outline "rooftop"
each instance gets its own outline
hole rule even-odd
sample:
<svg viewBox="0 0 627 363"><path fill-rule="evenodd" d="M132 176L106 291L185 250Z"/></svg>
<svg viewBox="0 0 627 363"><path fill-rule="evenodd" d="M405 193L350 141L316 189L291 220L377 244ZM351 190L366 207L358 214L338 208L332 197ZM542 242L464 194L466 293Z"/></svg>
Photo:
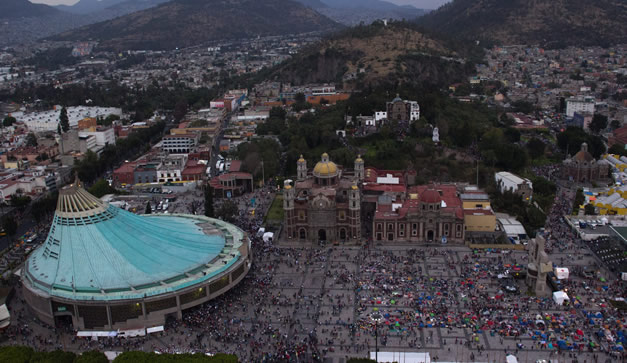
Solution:
<svg viewBox="0 0 627 363"><path fill-rule="evenodd" d="M101 201L85 191L76 183L61 191L56 213L46 241L29 256L25 266L25 280L28 284L49 295L82 300L106 300L139 298L174 291L207 280L228 268L241 257L239 250L244 234L236 227L224 222L204 217L181 215L161 215L139 216Z"/></svg>

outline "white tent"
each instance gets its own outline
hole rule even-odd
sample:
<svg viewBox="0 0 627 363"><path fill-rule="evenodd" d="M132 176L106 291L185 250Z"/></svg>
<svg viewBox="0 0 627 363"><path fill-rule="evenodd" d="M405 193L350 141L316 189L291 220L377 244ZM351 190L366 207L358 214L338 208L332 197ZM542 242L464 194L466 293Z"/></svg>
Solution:
<svg viewBox="0 0 627 363"><path fill-rule="evenodd" d="M9 326L11 322L11 317L7 307L5 303L0 306L0 329L3 329Z"/></svg>
<svg viewBox="0 0 627 363"><path fill-rule="evenodd" d="M559 305L563 305L565 301L569 301L569 297L568 296L565 292L561 291L557 291L553 293L553 300Z"/></svg>
<svg viewBox="0 0 627 363"><path fill-rule="evenodd" d="M272 240L273 239L274 233L272 232L267 232L263 234L263 240L264 242L268 242Z"/></svg>
<svg viewBox="0 0 627 363"><path fill-rule="evenodd" d="M506 356L506 362L509 363L518 363L518 362L517 358L513 355L510 354Z"/></svg>
<svg viewBox="0 0 627 363"><path fill-rule="evenodd" d="M161 332L164 331L164 326L157 326L155 327L150 327L146 329L146 332L150 334L151 333Z"/></svg>
<svg viewBox="0 0 627 363"><path fill-rule="evenodd" d="M140 336L144 336L146 335L146 331L145 327L140 329L136 329L122 330L118 331L118 337L124 337L124 338Z"/></svg>
<svg viewBox="0 0 627 363"><path fill-rule="evenodd" d="M378 362L387 362L410 363L431 363L430 353L426 352L401 352L379 351L378 354ZM372 351L370 353L370 359L375 360L376 353Z"/></svg>
<svg viewBox="0 0 627 363"><path fill-rule="evenodd" d="M117 356L123 353L124 352L118 351L105 351L104 353L107 358L109 361L113 361Z"/></svg>
<svg viewBox="0 0 627 363"><path fill-rule="evenodd" d="M556 267L554 270L555 276L560 280L568 279L569 277L569 272L568 268L564 268Z"/></svg>
<svg viewBox="0 0 627 363"><path fill-rule="evenodd" d="M118 331L78 331L77 333L77 337L114 337L118 335Z"/></svg>

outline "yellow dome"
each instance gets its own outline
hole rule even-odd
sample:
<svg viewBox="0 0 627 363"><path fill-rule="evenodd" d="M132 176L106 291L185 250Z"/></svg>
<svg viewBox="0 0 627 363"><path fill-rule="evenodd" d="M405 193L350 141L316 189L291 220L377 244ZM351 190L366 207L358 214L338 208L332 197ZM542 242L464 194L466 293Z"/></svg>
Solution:
<svg viewBox="0 0 627 363"><path fill-rule="evenodd" d="M324 162L321 161L316 164L313 171L315 175L321 177L330 176L334 176L336 175L338 170L337 165L333 162L332 161Z"/></svg>
<svg viewBox="0 0 627 363"><path fill-rule="evenodd" d="M358 155L356 160L355 161L355 162L362 163L365 161L361 158L361 155Z"/></svg>
<svg viewBox="0 0 627 363"><path fill-rule="evenodd" d="M298 158L298 162L305 162L305 160L302 154L301 153L299 160Z"/></svg>

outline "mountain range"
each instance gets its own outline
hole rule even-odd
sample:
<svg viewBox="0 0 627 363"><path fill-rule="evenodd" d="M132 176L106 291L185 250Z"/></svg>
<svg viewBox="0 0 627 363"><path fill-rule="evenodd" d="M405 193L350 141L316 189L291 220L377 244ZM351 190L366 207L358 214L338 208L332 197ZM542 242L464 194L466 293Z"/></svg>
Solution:
<svg viewBox="0 0 627 363"><path fill-rule="evenodd" d="M418 23L427 28L461 38L499 44L524 44L551 47L602 45L627 43L627 33L624 28L627 23L627 1L622 0L454 0L453 1L418 19Z"/></svg>
<svg viewBox="0 0 627 363"><path fill-rule="evenodd" d="M99 40L101 47L111 49L145 49L161 50L192 46L215 40L222 40L323 31L338 29L339 25L328 18L297 2L289 0L173 0L148 9L129 14L107 21L89 25L55 36L53 40Z"/></svg>
<svg viewBox="0 0 627 363"><path fill-rule="evenodd" d="M429 10L419 9L409 5L400 6L386 1L378 0L295 0L309 7L344 25L354 25L362 23L369 24L376 20L383 19L400 20L404 19L411 20L426 14Z"/></svg>
<svg viewBox="0 0 627 363"><path fill-rule="evenodd" d="M42 4L34 4L26 0L2 0L0 3L0 19L30 17L35 17L53 15L61 13L53 7Z"/></svg>
<svg viewBox="0 0 627 363"><path fill-rule="evenodd" d="M115 13L119 16L156 6L170 0L82 0L70 6L62 5L55 6L55 8L69 13L86 15L84 14L111 13Z"/></svg>
<svg viewBox="0 0 627 363"><path fill-rule="evenodd" d="M58 6L54 7L42 4L34 4L26 0L0 0L0 42L0 46L19 44L23 45L36 40L86 25L111 19L130 13L155 6L168 0L82 0L72 6Z"/></svg>

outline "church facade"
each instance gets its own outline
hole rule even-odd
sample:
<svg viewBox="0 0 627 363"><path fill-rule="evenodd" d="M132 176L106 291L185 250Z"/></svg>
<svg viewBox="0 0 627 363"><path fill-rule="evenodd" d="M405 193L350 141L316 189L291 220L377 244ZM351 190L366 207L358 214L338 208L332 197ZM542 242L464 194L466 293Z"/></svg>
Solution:
<svg viewBox="0 0 627 363"><path fill-rule="evenodd" d="M465 239L465 222L463 205L458 186L454 184L438 184L410 186L412 175L408 172L378 170L370 167L366 168L363 186L364 201L363 206L364 212L371 223L371 237L373 241L391 242L395 241L421 243L444 243L463 244Z"/></svg>
<svg viewBox="0 0 627 363"><path fill-rule="evenodd" d="M284 227L282 237L288 240L313 243L318 242L362 242L362 238L384 242L437 243L463 244L465 240L465 214L472 212L473 217L479 213L487 215L491 210L478 210L474 203L471 210L465 210L462 198L468 186L452 184L413 185L416 175L415 171L379 170L372 167L365 168L363 159L359 156L354 163L354 169L350 172L344 170L329 159L329 155L324 153L311 171L307 167L307 162L302 156L297 162L297 177L295 181L287 180L284 186Z"/></svg>
<svg viewBox="0 0 627 363"><path fill-rule="evenodd" d="M363 176L363 160L359 157L355 162L355 169L352 174L346 173L337 165L329 159L329 155L324 153L319 161L310 173L308 169L306 160L301 156L297 163L297 179L292 186L288 181L284 187L284 227L285 235L288 239L306 242L359 242L361 238L361 199L358 184Z"/></svg>
<svg viewBox="0 0 627 363"><path fill-rule="evenodd" d="M398 96L390 102L386 102L386 115L388 120L395 120L399 121L410 122L417 121L420 117L420 108L417 101L403 100Z"/></svg>
<svg viewBox="0 0 627 363"><path fill-rule="evenodd" d="M593 156L589 153L587 144L583 143L581 146L581 150L571 158L567 158L563 163L562 173L563 177L577 183L590 183L599 181L603 182L609 180L609 163L605 160L595 160Z"/></svg>

